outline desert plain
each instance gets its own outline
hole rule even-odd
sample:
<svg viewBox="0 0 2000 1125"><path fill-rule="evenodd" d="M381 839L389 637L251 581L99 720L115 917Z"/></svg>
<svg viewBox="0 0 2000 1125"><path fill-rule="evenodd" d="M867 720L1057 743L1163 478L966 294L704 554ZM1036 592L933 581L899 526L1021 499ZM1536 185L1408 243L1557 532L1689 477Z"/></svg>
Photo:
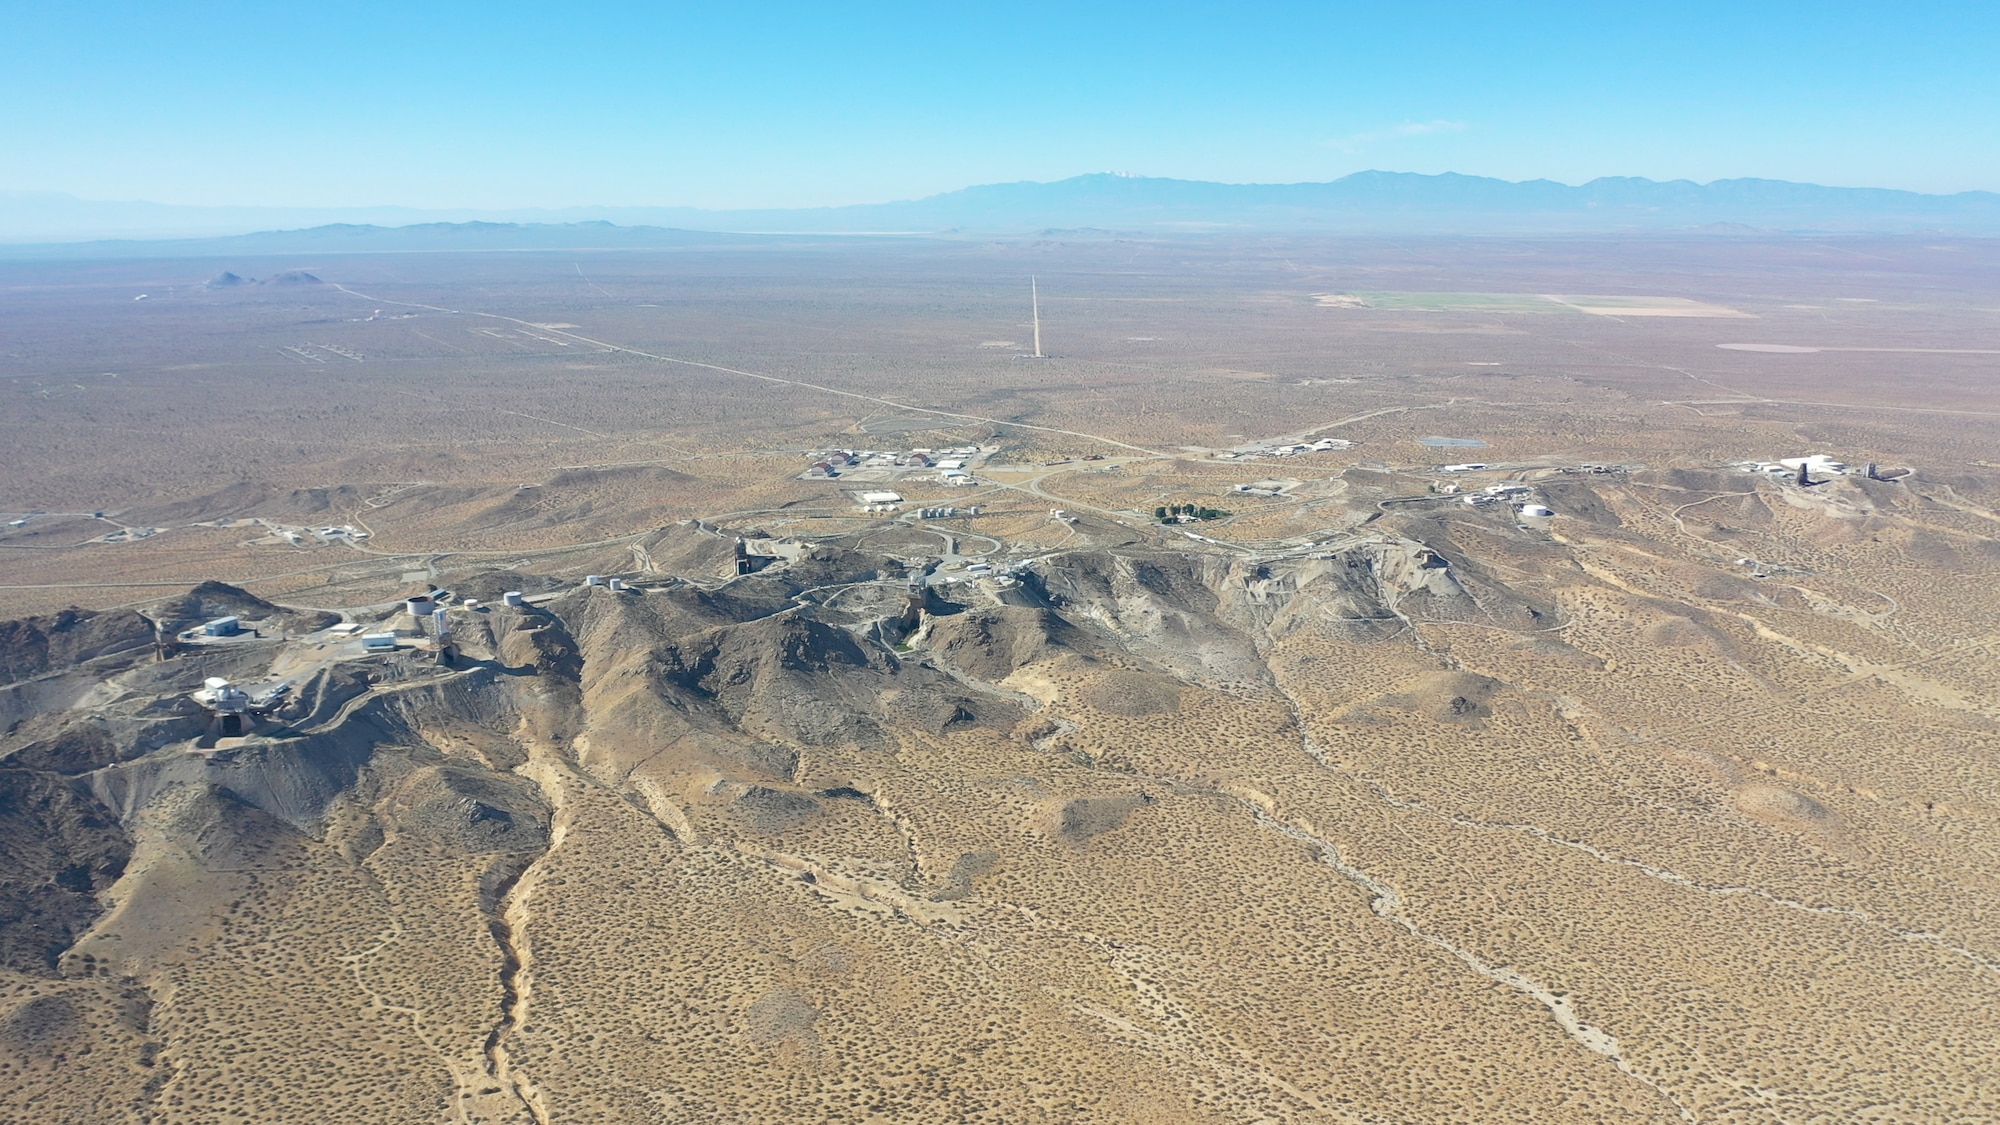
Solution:
<svg viewBox="0 0 2000 1125"><path fill-rule="evenodd" d="M1145 238L1060 230L1027 240L695 238L678 248L0 264L0 1122L362 1122L1962 1122L2000 1117L2000 245L1977 239L1700 234L1558 239Z"/></svg>

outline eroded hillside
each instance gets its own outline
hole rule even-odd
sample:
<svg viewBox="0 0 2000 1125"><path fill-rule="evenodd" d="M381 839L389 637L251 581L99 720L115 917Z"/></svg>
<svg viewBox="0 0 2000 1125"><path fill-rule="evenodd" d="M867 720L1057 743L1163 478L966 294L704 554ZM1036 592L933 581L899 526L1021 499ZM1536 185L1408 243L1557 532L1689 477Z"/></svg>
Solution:
<svg viewBox="0 0 2000 1125"><path fill-rule="evenodd" d="M453 652L439 661L395 603L348 613L359 628L403 630L398 648L369 653L315 612L282 610L215 584L161 607L8 623L0 770L0 1120L282 1122L308 1100L354 1122L1946 1121L2000 1116L2000 940L1991 917L2000 834L1991 640L1995 558L1982 520L1903 487L1852 478L1812 493L1662 472L1544 488L1567 518L1548 529L1396 509L1316 545L1264 552L1096 546L1024 556L1006 579L938 583L858 536L826 537L748 574L716 527L680 524L645 541L625 591L493 575L475 588L487 605L451 610ZM209 676L287 684L250 732L220 732L190 695ZM243 643L153 646L219 606L266 623ZM1924 566L1944 553L1958 578L1941 593ZM521 586L552 591L509 607L494 595ZM1749 564L1781 541L1788 569Z"/></svg>

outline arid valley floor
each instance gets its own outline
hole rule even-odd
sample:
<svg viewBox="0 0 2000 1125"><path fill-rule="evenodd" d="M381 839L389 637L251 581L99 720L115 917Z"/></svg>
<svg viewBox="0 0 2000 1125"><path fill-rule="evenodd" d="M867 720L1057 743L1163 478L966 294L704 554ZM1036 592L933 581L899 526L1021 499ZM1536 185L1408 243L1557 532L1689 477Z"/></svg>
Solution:
<svg viewBox="0 0 2000 1125"><path fill-rule="evenodd" d="M1705 235L1555 240L1126 239L1083 231L1020 242L692 238L678 251L340 255L296 259L0 262L0 1123L1263 1122L1963 1122L2000 1120L2000 254L1994 241ZM251 714L220 719L214 678L243 687ZM1049 359L1031 359L1030 275Z"/></svg>

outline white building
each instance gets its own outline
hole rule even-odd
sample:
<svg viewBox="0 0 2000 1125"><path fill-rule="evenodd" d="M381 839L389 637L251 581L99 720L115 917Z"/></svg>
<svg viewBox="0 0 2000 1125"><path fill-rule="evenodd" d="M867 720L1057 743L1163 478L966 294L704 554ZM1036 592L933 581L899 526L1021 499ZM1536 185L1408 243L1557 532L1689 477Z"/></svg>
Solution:
<svg viewBox="0 0 2000 1125"><path fill-rule="evenodd" d="M1825 454L1813 454L1799 457L1781 458L1775 461L1757 463L1750 470L1774 475L1796 474L1803 466L1809 475L1845 475L1849 470L1848 466Z"/></svg>
<svg viewBox="0 0 2000 1125"><path fill-rule="evenodd" d="M247 694L224 677L210 677L205 680L203 688L196 691L193 696L198 703L223 714L241 714L249 709L250 701Z"/></svg>

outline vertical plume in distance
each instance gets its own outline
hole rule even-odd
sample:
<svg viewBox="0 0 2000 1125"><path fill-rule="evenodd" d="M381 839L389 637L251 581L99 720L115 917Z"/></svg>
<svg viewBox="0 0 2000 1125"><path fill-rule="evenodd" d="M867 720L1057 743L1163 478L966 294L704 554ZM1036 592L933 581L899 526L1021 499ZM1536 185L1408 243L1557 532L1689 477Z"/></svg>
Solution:
<svg viewBox="0 0 2000 1125"><path fill-rule="evenodd" d="M1043 352L1040 328L1038 284L1036 276L1030 275L1030 282L1032 322L1033 328L1033 350L1031 354L1016 354L1014 358L1018 360L1045 360L1051 358Z"/></svg>
<svg viewBox="0 0 2000 1125"><path fill-rule="evenodd" d="M1039 321L1038 289L1035 276L1031 274L1031 304L1033 316L1034 348L1033 356L1038 359L1045 358L1042 351Z"/></svg>

